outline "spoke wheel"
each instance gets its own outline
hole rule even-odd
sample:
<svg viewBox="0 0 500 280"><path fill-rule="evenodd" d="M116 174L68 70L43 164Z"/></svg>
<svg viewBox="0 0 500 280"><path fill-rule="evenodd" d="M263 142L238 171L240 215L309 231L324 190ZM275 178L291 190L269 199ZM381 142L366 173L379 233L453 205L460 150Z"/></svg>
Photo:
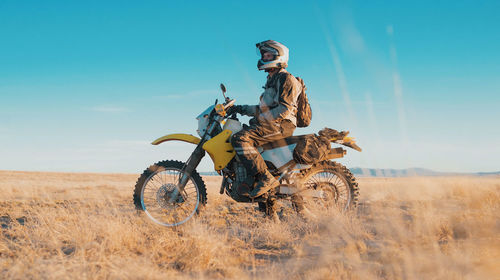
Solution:
<svg viewBox="0 0 500 280"><path fill-rule="evenodd" d="M176 226L184 223L193 217L199 210L200 205L206 204L206 188L204 182L196 171L193 171L184 189L181 191L178 186L178 182L183 175L183 170L184 163L177 161L161 161L147 168L137 181L134 193L134 203L137 209L143 210L152 221L163 226Z"/></svg>
<svg viewBox="0 0 500 280"><path fill-rule="evenodd" d="M303 172L302 177L301 190L292 200L295 209L302 210L304 207L310 210L315 209L327 209L336 208L341 211L347 210L356 206L358 201L359 192L357 183L351 172L344 166L338 163L327 161L318 164Z"/></svg>

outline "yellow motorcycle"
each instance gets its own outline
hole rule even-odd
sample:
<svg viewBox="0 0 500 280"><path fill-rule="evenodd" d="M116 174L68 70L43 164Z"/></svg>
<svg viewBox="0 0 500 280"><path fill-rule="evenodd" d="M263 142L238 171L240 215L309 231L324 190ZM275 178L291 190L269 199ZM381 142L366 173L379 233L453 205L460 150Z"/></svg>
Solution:
<svg viewBox="0 0 500 280"><path fill-rule="evenodd" d="M328 209L334 207L345 211L357 205L359 193L356 179L346 167L331 160L343 157L347 152L341 147L331 148L330 143L340 144L361 151L352 138L347 136L348 132L340 132L326 128L317 135L313 134L288 137L275 142L266 144L258 148L270 172L280 182L279 186L260 197L253 199L242 195L232 187L234 182L242 182L246 180L246 169L239 161L230 140L231 136L242 129L241 122L236 118L236 114L226 114L236 101L225 96L226 87L221 84L224 102L210 106L198 116L198 134L201 138L188 134L170 134L154 140L151 144L156 145L170 141L182 141L195 145L195 149L186 162L168 160L157 162L146 169L138 179L134 189L133 200L137 209L144 211L151 220L163 226L178 226L191 219L207 201L206 185L196 169L207 152L214 163L214 170L223 177L219 194L226 194L237 202L258 203L261 211L268 211L277 199L288 200L296 211L315 208ZM317 154L324 145L326 140L328 146L325 153Z"/></svg>

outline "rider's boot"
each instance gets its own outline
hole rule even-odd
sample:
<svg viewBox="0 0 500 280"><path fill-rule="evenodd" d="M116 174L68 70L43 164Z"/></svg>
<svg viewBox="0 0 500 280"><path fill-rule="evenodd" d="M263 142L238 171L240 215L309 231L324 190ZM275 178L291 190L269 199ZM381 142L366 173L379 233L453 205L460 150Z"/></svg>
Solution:
<svg viewBox="0 0 500 280"><path fill-rule="evenodd" d="M279 183L270 172L266 170L264 174L260 176L260 180L256 185L252 192L250 193L250 197L253 198L259 197L275 187L279 186Z"/></svg>
<svg viewBox="0 0 500 280"><path fill-rule="evenodd" d="M264 217L271 219L275 222L280 222L279 217L277 211L276 199L273 197L271 197L266 200L268 201L262 201L258 202L258 210L264 214Z"/></svg>

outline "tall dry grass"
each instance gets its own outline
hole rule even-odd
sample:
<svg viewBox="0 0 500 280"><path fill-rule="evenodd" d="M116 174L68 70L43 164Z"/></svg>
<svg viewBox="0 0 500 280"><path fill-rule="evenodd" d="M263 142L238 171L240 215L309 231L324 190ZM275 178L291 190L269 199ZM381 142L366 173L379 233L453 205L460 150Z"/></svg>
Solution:
<svg viewBox="0 0 500 280"><path fill-rule="evenodd" d="M284 202L279 223L263 217L254 205L238 204L223 196L218 195L219 179L215 177L205 177L209 191L208 204L196 219L178 228L163 228L151 223L133 208L131 195L137 175L15 172L2 171L0 175L0 221L1 225L0 260L0 279L68 279L210 279L214 278L249 279L498 279L500 252L500 177L386 178L360 179L361 204L356 211L349 213L314 213L306 219L298 216Z"/></svg>

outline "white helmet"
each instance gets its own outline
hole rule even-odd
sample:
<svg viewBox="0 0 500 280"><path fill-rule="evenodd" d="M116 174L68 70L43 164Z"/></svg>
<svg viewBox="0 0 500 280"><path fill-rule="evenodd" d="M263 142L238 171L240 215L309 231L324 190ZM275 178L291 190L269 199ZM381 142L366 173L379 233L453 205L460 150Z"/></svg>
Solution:
<svg viewBox="0 0 500 280"><path fill-rule="evenodd" d="M288 63L289 55L289 49L282 44L273 40L267 40L256 44L257 50L261 57L258 62L258 69L263 70L273 68L286 68ZM265 52L269 52L274 54L274 59L265 61L262 56Z"/></svg>

